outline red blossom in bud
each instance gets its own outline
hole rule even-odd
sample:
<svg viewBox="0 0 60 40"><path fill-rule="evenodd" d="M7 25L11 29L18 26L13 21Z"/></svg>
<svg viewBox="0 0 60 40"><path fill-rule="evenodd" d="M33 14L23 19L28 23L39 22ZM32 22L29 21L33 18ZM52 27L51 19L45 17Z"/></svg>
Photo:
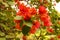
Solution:
<svg viewBox="0 0 60 40"><path fill-rule="evenodd" d="M21 20L14 20L15 23L20 23Z"/></svg>
<svg viewBox="0 0 60 40"><path fill-rule="evenodd" d="M27 38L24 34L22 38L24 39L22 40L28 40L25 38Z"/></svg>
<svg viewBox="0 0 60 40"><path fill-rule="evenodd" d="M30 31L30 33L34 34L36 31L40 26L40 22L36 20L36 21L33 22L33 25Z"/></svg>
<svg viewBox="0 0 60 40"><path fill-rule="evenodd" d="M47 30L49 33L53 33L54 31L54 29L53 29L49 27L48 26Z"/></svg>
<svg viewBox="0 0 60 40"><path fill-rule="evenodd" d="M22 3L19 3L18 6L19 12L18 10L17 15L23 16L24 20L30 20L32 15L36 14L37 13L35 8L25 7L27 6Z"/></svg>
<svg viewBox="0 0 60 40"><path fill-rule="evenodd" d="M18 5L19 10L17 14L18 15L25 17L24 18L24 20L28 20L32 17L31 16L29 12L29 7L26 7L23 3Z"/></svg>
<svg viewBox="0 0 60 40"><path fill-rule="evenodd" d="M27 6L22 3L19 3L18 5L18 9L23 13L29 12L28 11L28 7L25 7Z"/></svg>
<svg viewBox="0 0 60 40"><path fill-rule="evenodd" d="M33 15L37 13L36 9L34 8L30 8L29 13L30 11L31 15Z"/></svg>
<svg viewBox="0 0 60 40"><path fill-rule="evenodd" d="M40 26L40 22L36 20L36 22L35 20L33 24L37 30Z"/></svg>
<svg viewBox="0 0 60 40"><path fill-rule="evenodd" d="M41 15L40 18L43 22L48 21L50 21L50 17L47 15Z"/></svg>
<svg viewBox="0 0 60 40"><path fill-rule="evenodd" d="M49 21L45 21L47 22L44 22L44 26L47 26L48 27L52 25L53 24Z"/></svg>
<svg viewBox="0 0 60 40"><path fill-rule="evenodd" d="M18 11L16 14L16 16L21 16L22 15L21 11Z"/></svg>
<svg viewBox="0 0 60 40"><path fill-rule="evenodd" d="M47 11L45 7L44 6L40 6L39 9L40 18L43 22L45 27L46 25L47 27L52 25L50 18L50 16L49 16Z"/></svg>
<svg viewBox="0 0 60 40"><path fill-rule="evenodd" d="M33 25L30 31L30 33L34 34L36 31L35 25L34 27Z"/></svg>
<svg viewBox="0 0 60 40"><path fill-rule="evenodd" d="M50 16L46 15L40 15L40 18L43 22L45 27L46 26L51 26L52 24L50 20Z"/></svg>
<svg viewBox="0 0 60 40"><path fill-rule="evenodd" d="M60 39L60 35L59 35L56 37Z"/></svg>
<svg viewBox="0 0 60 40"><path fill-rule="evenodd" d="M20 23L16 23L16 27L15 25L16 29L21 30Z"/></svg>
<svg viewBox="0 0 60 40"><path fill-rule="evenodd" d="M46 14L47 12L46 8L43 6L39 6L39 14Z"/></svg>
<svg viewBox="0 0 60 40"><path fill-rule="evenodd" d="M31 15L27 14L24 16L24 20L30 20L31 19Z"/></svg>

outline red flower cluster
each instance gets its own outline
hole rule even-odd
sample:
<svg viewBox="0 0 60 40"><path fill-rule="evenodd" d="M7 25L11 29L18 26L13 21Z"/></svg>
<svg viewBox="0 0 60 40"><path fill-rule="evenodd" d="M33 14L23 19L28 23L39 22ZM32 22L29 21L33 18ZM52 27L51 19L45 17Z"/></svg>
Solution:
<svg viewBox="0 0 60 40"><path fill-rule="evenodd" d="M34 34L36 31L40 26L40 22L36 20L36 21L33 22L33 25L30 31L30 33Z"/></svg>
<svg viewBox="0 0 60 40"><path fill-rule="evenodd" d="M50 20L50 16L49 16L47 11L45 7L44 6L40 6L39 9L40 18L43 22L45 27L46 26L51 26L52 24Z"/></svg>
<svg viewBox="0 0 60 40"><path fill-rule="evenodd" d="M25 7L27 6L22 3L18 3L18 7L19 11L18 10L17 15L23 16L24 20L30 20L31 16L35 14L36 14L36 9L35 8Z"/></svg>
<svg viewBox="0 0 60 40"><path fill-rule="evenodd" d="M19 30L21 30L20 23L21 20L14 20L14 21L16 24L15 28Z"/></svg>
<svg viewBox="0 0 60 40"><path fill-rule="evenodd" d="M15 18L16 28L20 30L21 29L22 30L23 27L22 28L20 28L20 21L21 21L21 19L20 19L20 15L23 19L22 20L29 21L31 19L32 16L35 16L36 13L37 13L37 10L34 8L32 7L31 9L30 7L27 7L27 5L25 5L23 3L21 3L19 1L16 0L17 4L18 4L18 9L20 10L17 13L16 15L18 17L17 20ZM39 7L39 15L38 14L37 15L41 17L39 17L43 22L44 23L44 26L51 26L52 23L51 23L51 21L50 21L50 16L48 15L48 13L46 9L44 6L41 6ZM36 18L34 22L32 22L33 26L31 28L29 32L33 34L36 32L36 31L40 27L40 22L38 20L36 20L37 18ZM53 30L48 28L48 30L49 32L53 32ZM25 25L24 23L23 25ZM33 20L32 20L33 21Z"/></svg>
<svg viewBox="0 0 60 40"><path fill-rule="evenodd" d="M27 6L22 3L18 2L17 5L18 3L18 8L19 10L16 15L17 16L22 16L25 21L26 19L26 21L31 19L31 17L37 13L35 8L31 7L33 8L27 7L25 7ZM36 31L37 28L39 28L40 24L38 21L35 21L34 24L31 29L31 33L35 33L32 31ZM16 20L15 18L16 27L17 29L21 29L20 26L20 24L19 24L21 20Z"/></svg>

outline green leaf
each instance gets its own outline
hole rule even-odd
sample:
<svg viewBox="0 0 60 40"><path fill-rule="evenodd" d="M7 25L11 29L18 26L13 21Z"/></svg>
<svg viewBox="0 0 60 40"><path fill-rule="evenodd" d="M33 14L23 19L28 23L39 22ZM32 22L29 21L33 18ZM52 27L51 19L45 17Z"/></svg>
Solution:
<svg viewBox="0 0 60 40"><path fill-rule="evenodd" d="M12 5L16 4L12 1L9 1L8 4L12 6Z"/></svg>
<svg viewBox="0 0 60 40"><path fill-rule="evenodd" d="M25 35L27 35L30 30L30 27L26 26L25 25L22 29L22 33Z"/></svg>
<svg viewBox="0 0 60 40"><path fill-rule="evenodd" d="M46 35L47 31L46 33L46 29L41 29L41 35L44 35L42 36Z"/></svg>
<svg viewBox="0 0 60 40"><path fill-rule="evenodd" d="M6 35L6 38L15 38L15 35L12 33L8 34L10 35Z"/></svg>
<svg viewBox="0 0 60 40"><path fill-rule="evenodd" d="M5 5L5 7L9 7L9 5L7 3L3 2L1 3Z"/></svg>
<svg viewBox="0 0 60 40"><path fill-rule="evenodd" d="M0 38L0 40L6 40L6 38Z"/></svg>
<svg viewBox="0 0 60 40"><path fill-rule="evenodd" d="M33 27L31 26L33 25L31 21L24 21L24 24L29 27Z"/></svg>
<svg viewBox="0 0 60 40"><path fill-rule="evenodd" d="M32 23L28 22L25 24L30 27L32 27Z"/></svg>
<svg viewBox="0 0 60 40"><path fill-rule="evenodd" d="M17 16L13 19L17 20L21 20L22 18L22 16Z"/></svg>
<svg viewBox="0 0 60 40"><path fill-rule="evenodd" d="M5 34L4 33L0 31L0 36L5 36Z"/></svg>
<svg viewBox="0 0 60 40"><path fill-rule="evenodd" d="M37 30L35 34L36 36L40 36L41 31L39 30Z"/></svg>
<svg viewBox="0 0 60 40"><path fill-rule="evenodd" d="M56 2L60 2L60 0L56 0Z"/></svg>
<svg viewBox="0 0 60 40"><path fill-rule="evenodd" d="M1 23L0 24L3 28L4 27L5 30L10 30L10 28L5 25Z"/></svg>

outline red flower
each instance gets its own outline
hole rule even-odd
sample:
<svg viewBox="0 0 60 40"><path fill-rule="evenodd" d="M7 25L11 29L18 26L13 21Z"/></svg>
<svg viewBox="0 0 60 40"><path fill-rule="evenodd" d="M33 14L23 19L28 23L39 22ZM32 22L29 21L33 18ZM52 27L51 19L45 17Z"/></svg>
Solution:
<svg viewBox="0 0 60 40"><path fill-rule="evenodd" d="M30 33L34 34L36 31L35 25L34 27L33 25L30 31Z"/></svg>
<svg viewBox="0 0 60 40"><path fill-rule="evenodd" d="M48 27L52 25L53 24L49 21L45 21L47 22L44 22L44 26L47 26Z"/></svg>
<svg viewBox="0 0 60 40"><path fill-rule="evenodd" d="M30 9L31 8L27 7L22 3L23 4L19 4L18 7L20 11L16 14L22 16L23 16L24 20L30 20L31 16Z"/></svg>
<svg viewBox="0 0 60 40"><path fill-rule="evenodd" d="M24 34L23 36L23 40L27 40L27 38Z"/></svg>
<svg viewBox="0 0 60 40"><path fill-rule="evenodd" d="M36 14L36 9L35 8L25 7L27 6L22 3L18 3L18 7L19 11L18 11L17 15L23 16L24 20L30 20L32 15Z"/></svg>
<svg viewBox="0 0 60 40"><path fill-rule="evenodd" d="M47 30L49 33L53 33L54 31L54 29L48 27Z"/></svg>
<svg viewBox="0 0 60 40"><path fill-rule="evenodd" d="M39 14L46 14L47 12L46 8L43 6L39 6Z"/></svg>
<svg viewBox="0 0 60 40"><path fill-rule="evenodd" d="M40 14L40 18L43 22L45 27L46 26L51 26L52 24L50 20L50 16L47 15L49 14L42 14L41 16Z"/></svg>
<svg viewBox="0 0 60 40"><path fill-rule="evenodd" d="M15 25L16 29L21 30L20 23L16 23L16 27Z"/></svg>
<svg viewBox="0 0 60 40"><path fill-rule="evenodd" d="M43 22L45 27L46 26L51 26L52 24L50 18L50 17L47 12L46 8L44 6L40 6L39 9L40 18Z"/></svg>
<svg viewBox="0 0 60 40"><path fill-rule="evenodd" d="M47 15L41 15L40 18L43 22L48 21L50 21L50 17Z"/></svg>
<svg viewBox="0 0 60 40"><path fill-rule="evenodd" d="M21 20L14 20L15 23L20 23Z"/></svg>
<svg viewBox="0 0 60 40"><path fill-rule="evenodd" d="M21 10L20 12L19 10L16 14L16 16L21 16L22 14Z"/></svg>
<svg viewBox="0 0 60 40"><path fill-rule="evenodd" d="M24 4L19 2L18 5L18 9L20 9L22 11L25 7L25 5Z"/></svg>
<svg viewBox="0 0 60 40"><path fill-rule="evenodd" d="M22 13L23 14L27 14L29 10L28 6L27 8L26 5L22 4L24 3L20 3L18 4L18 8Z"/></svg>
<svg viewBox="0 0 60 40"><path fill-rule="evenodd" d="M40 22L36 20L36 21L33 22L33 25L30 31L30 33L34 34L36 31L40 26Z"/></svg>
<svg viewBox="0 0 60 40"><path fill-rule="evenodd" d="M30 11L31 15L33 15L37 13L36 9L34 8L30 8L29 13Z"/></svg>
<svg viewBox="0 0 60 40"><path fill-rule="evenodd" d="M60 38L60 35L56 36L59 38Z"/></svg>
<svg viewBox="0 0 60 40"><path fill-rule="evenodd" d="M26 14L24 17L24 20L30 20L31 19L31 15L30 14Z"/></svg>
<svg viewBox="0 0 60 40"><path fill-rule="evenodd" d="M40 22L36 20L36 22L35 20L33 24L37 30L40 26Z"/></svg>

